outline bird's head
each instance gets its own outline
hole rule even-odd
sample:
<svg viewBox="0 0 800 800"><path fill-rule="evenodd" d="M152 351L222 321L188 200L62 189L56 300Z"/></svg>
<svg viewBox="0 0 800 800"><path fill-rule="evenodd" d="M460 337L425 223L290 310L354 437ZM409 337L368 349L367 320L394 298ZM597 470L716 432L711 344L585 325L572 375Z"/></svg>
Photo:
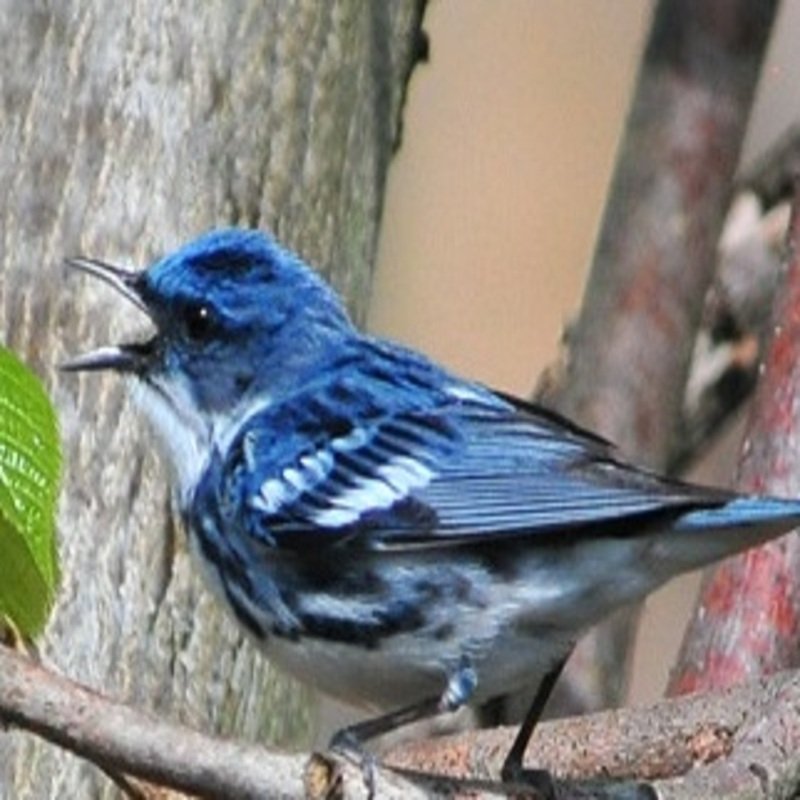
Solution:
<svg viewBox="0 0 800 800"><path fill-rule="evenodd" d="M337 296L321 278L296 257L261 232L233 229L208 233L158 261L146 271L130 272L85 257L68 260L69 265L106 281L142 310L155 326L155 334L145 341L104 347L65 363L62 368L69 371L112 370L137 377L142 405L165 439L188 435L195 447L251 408L299 388L342 340L353 335L353 329ZM182 459L192 454L180 453Z"/></svg>

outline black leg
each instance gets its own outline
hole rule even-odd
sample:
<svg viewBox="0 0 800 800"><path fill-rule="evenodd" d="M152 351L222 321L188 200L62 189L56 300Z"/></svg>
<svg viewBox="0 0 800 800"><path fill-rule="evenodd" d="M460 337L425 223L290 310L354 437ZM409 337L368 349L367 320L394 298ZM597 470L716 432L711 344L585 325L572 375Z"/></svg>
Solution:
<svg viewBox="0 0 800 800"><path fill-rule="evenodd" d="M567 659L566 658L551 670L540 683L533 701L522 723L515 739L502 767L501 777L504 783L520 785L535 791L539 797L551 800L557 796L552 776L544 769L524 769L523 764L523 757L529 741ZM656 793L649 784L633 782L581 781L574 783L573 788L581 790L575 795L598 800L656 800Z"/></svg>
<svg viewBox="0 0 800 800"><path fill-rule="evenodd" d="M427 699L423 701L375 718L369 719L340 730L330 739L329 748L358 761L361 766L369 797L374 795L374 757L364 749L364 743L373 738L384 734L406 725L441 713L454 711L464 705L471 697L477 684L476 676L468 656L462 656L458 667L450 676L444 691L440 697Z"/></svg>
<svg viewBox="0 0 800 800"><path fill-rule="evenodd" d="M430 698L410 706L352 725L337 732L331 739L330 748L352 752L363 752L363 742L410 723L445 712L455 711L466 703L472 695L477 684L476 676L468 657L462 656L458 667L450 676L447 684L441 696L437 698Z"/></svg>
<svg viewBox="0 0 800 800"><path fill-rule="evenodd" d="M363 744L369 739L373 739L410 723L448 711L454 711L462 706L472 697L477 681L468 656L462 656L458 667L450 676L441 697L430 698L382 716L356 723L335 733L329 745L331 750L338 750L351 753L363 753Z"/></svg>
<svg viewBox="0 0 800 800"><path fill-rule="evenodd" d="M364 742L400 727L437 714L442 711L440 698L431 698L420 703L400 709L378 717L365 720L342 729L335 733L330 741L329 747L333 750L343 751L347 753L362 753Z"/></svg>
<svg viewBox="0 0 800 800"><path fill-rule="evenodd" d="M531 736L566 662L566 657L546 674L539 686L529 709L522 723L510 750L502 766L501 775L503 781L511 783L519 782L528 784L546 797L553 796L553 788L551 776L545 770L524 770L523 765L523 757Z"/></svg>
<svg viewBox="0 0 800 800"><path fill-rule="evenodd" d="M434 715L442 711L442 702L440 698L432 698L411 706L343 728L334 734L329 743L329 749L337 752L359 763L362 773L369 800L373 798L375 793L374 756L364 748L364 742L405 725Z"/></svg>

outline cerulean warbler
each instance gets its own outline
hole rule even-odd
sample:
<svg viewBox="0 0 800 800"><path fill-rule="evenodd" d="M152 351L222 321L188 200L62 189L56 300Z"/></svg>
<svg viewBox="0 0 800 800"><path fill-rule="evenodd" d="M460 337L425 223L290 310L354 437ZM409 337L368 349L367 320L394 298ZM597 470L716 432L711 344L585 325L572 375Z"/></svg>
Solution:
<svg viewBox="0 0 800 800"><path fill-rule="evenodd" d="M545 778L521 769L524 749L559 670L582 632L617 608L642 598L672 576L758 544L800 525L800 502L745 496L679 483L629 465L608 442L543 409L456 376L416 352L355 330L335 292L297 257L260 232L225 229L202 236L141 272L128 272L91 259L77 258L69 263L110 283L149 316L157 332L147 341L102 348L66 364L72 370L113 369L134 377L139 401L160 435L174 471L177 500L192 545L213 588L274 663L333 696L390 713L339 732L334 744L356 743L415 719L504 695L527 686L540 686L503 769L504 779Z"/></svg>

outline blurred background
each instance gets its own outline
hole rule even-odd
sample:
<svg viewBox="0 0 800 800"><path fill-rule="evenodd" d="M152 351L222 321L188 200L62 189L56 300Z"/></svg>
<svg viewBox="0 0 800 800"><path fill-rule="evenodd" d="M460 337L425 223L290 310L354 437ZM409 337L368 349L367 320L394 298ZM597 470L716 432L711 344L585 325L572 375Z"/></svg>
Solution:
<svg viewBox="0 0 800 800"><path fill-rule="evenodd" d="M369 325L372 331L417 347L460 373L521 396L529 396L543 370L556 360L562 331L578 309L609 180L653 6L649 0L616 0L599 8L593 0L439 0L429 3L424 26L430 38L430 60L414 72L405 111L402 145L391 167ZM785 2L769 51L741 162L747 165L797 120L800 103L800 55L795 44L800 27L800 2ZM675 581L649 600L638 639L629 699L634 704L661 697L698 584L697 575ZM726 483L736 459L738 432L735 428L689 476L705 482Z"/></svg>

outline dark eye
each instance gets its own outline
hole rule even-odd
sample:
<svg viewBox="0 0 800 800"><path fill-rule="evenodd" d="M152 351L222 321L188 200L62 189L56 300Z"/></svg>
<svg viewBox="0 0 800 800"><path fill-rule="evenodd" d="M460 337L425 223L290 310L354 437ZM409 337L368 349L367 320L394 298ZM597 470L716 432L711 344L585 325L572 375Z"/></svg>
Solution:
<svg viewBox="0 0 800 800"><path fill-rule="evenodd" d="M213 334L216 324L214 315L210 307L201 303L196 304L189 304L184 308L182 318L184 332L187 339L193 342L199 343L208 340Z"/></svg>

